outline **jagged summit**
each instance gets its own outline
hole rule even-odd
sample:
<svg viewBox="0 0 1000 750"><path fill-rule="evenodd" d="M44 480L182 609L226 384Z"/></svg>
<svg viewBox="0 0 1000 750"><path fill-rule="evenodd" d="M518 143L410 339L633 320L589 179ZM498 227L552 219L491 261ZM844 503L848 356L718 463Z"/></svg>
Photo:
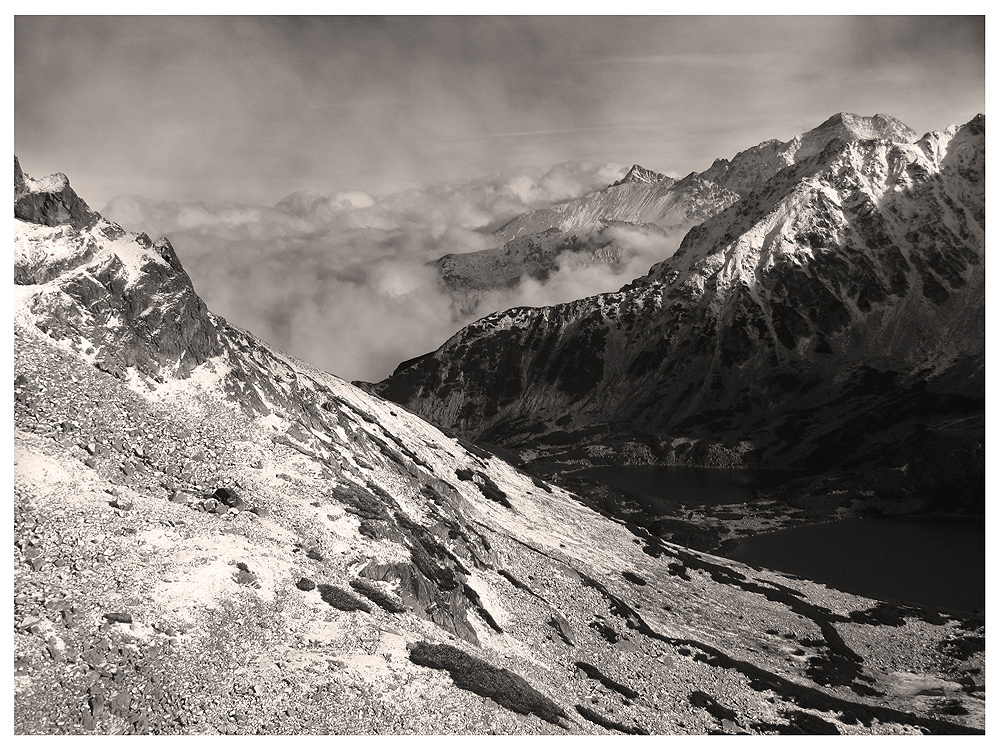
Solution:
<svg viewBox="0 0 1000 750"><path fill-rule="evenodd" d="M919 134L897 118L883 114L876 114L872 116L861 116L847 112L841 112L832 116L815 128L794 138L786 144L786 149L794 153L796 159L805 158L821 151L831 139L838 138L846 142L874 139L903 144L913 143L919 138Z"/></svg>
<svg viewBox="0 0 1000 750"><path fill-rule="evenodd" d="M31 320L54 337L69 336L89 350L88 359L100 369L121 375L131 368L142 377L162 380L166 375L186 377L192 369L221 352L215 326L168 240L153 241L145 233L130 233L89 208L60 173L37 181L23 174L15 156L15 181L14 282L26 296Z"/></svg>
<svg viewBox="0 0 1000 750"><path fill-rule="evenodd" d="M861 116L848 112L841 112L833 115L810 132L811 133L836 129L844 129L850 132L858 139L876 138L891 141L909 143L914 141L919 136L914 130L897 118L887 114L880 113L870 116Z"/></svg>
<svg viewBox="0 0 1000 750"><path fill-rule="evenodd" d="M633 164L625 176L611 185L612 188L629 182L650 184L663 183L672 183L675 181L668 176L645 168L637 164Z"/></svg>
<svg viewBox="0 0 1000 750"><path fill-rule="evenodd" d="M76 193L70 186L68 178L61 172L36 180L24 173L15 154L14 161L14 216L35 223L50 226L66 224L78 229L82 229L92 226L101 219L100 215L93 211Z"/></svg>

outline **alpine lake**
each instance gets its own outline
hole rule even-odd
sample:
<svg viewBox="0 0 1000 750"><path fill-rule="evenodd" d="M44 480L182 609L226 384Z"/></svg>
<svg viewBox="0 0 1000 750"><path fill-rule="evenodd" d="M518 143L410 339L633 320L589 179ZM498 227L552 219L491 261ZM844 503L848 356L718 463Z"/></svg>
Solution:
<svg viewBox="0 0 1000 750"><path fill-rule="evenodd" d="M585 469L577 474L622 492L637 510L629 519L655 533L662 531L665 517L681 524L702 519L719 519L742 528L744 533L735 535L716 553L744 563L807 578L845 591L880 600L897 601L934 609L976 612L985 608L985 524L982 519L900 516L878 518L848 517L845 511L815 518L792 518L768 509L767 491L793 476L786 472L671 466L607 466Z"/></svg>

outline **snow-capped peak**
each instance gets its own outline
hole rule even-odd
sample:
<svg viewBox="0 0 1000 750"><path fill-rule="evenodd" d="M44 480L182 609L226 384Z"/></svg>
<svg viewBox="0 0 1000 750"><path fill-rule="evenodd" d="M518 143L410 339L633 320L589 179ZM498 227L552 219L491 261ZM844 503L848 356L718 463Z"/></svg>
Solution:
<svg viewBox="0 0 1000 750"><path fill-rule="evenodd" d="M815 128L795 138L792 142L798 160L819 152L834 138L839 138L847 142L876 139L897 143L913 143L919 138L919 134L898 119L886 114L876 114L872 116L861 116L847 112L841 112L832 116Z"/></svg>
<svg viewBox="0 0 1000 750"><path fill-rule="evenodd" d="M637 164L633 165L622 179L614 183L612 187L630 182L651 184L660 183L671 183L675 181L666 175L647 169Z"/></svg>

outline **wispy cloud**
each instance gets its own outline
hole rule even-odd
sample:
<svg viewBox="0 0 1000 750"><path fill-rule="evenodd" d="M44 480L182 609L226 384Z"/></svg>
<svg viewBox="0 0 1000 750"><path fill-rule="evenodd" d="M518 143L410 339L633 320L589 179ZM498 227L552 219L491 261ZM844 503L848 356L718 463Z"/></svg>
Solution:
<svg viewBox="0 0 1000 750"><path fill-rule="evenodd" d="M151 109L160 108L184 102L187 101L182 97L171 97L152 102L146 105L146 109Z"/></svg>
<svg viewBox="0 0 1000 750"><path fill-rule="evenodd" d="M310 102L304 105L304 109L326 109L349 108L370 105L390 105L397 102L398 98L382 97L365 97L361 98L345 99L332 101L320 102Z"/></svg>
<svg viewBox="0 0 1000 750"><path fill-rule="evenodd" d="M132 197L117 197L102 212L127 228L170 238L195 285L210 307L233 323L249 329L281 349L348 379L378 380L390 374L399 362L435 348L463 325L484 314L535 298L538 304L614 289L652 264L644 261L617 269L584 268L567 258L564 273L552 275L551 284L519 286L486 296L475 310L459 312L443 289L438 271L428 263L446 254L478 251L495 245L479 228L504 222L515 215L605 186L625 173L619 164L565 163L550 168L414 189L378 198L362 193L341 191L328 195L304 191L291 194L274 207L233 203L164 202Z"/></svg>
<svg viewBox="0 0 1000 750"><path fill-rule="evenodd" d="M747 58L739 59L701 53L666 53L664 54L629 55L603 55L585 56L572 60L572 64L583 65L629 64L642 64L688 66L706 66L722 68L738 68L747 65Z"/></svg>

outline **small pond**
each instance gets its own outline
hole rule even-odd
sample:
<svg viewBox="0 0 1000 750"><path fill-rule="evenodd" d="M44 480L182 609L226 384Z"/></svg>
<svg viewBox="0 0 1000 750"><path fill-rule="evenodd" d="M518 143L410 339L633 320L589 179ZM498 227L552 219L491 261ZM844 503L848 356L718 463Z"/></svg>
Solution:
<svg viewBox="0 0 1000 750"><path fill-rule="evenodd" d="M635 494L648 513L655 514L659 503L665 509L679 505L687 507L740 504L753 500L754 491L785 481L798 475L790 472L737 469L716 469L681 466L641 466L600 466L582 471L581 475L593 478L602 483Z"/></svg>

